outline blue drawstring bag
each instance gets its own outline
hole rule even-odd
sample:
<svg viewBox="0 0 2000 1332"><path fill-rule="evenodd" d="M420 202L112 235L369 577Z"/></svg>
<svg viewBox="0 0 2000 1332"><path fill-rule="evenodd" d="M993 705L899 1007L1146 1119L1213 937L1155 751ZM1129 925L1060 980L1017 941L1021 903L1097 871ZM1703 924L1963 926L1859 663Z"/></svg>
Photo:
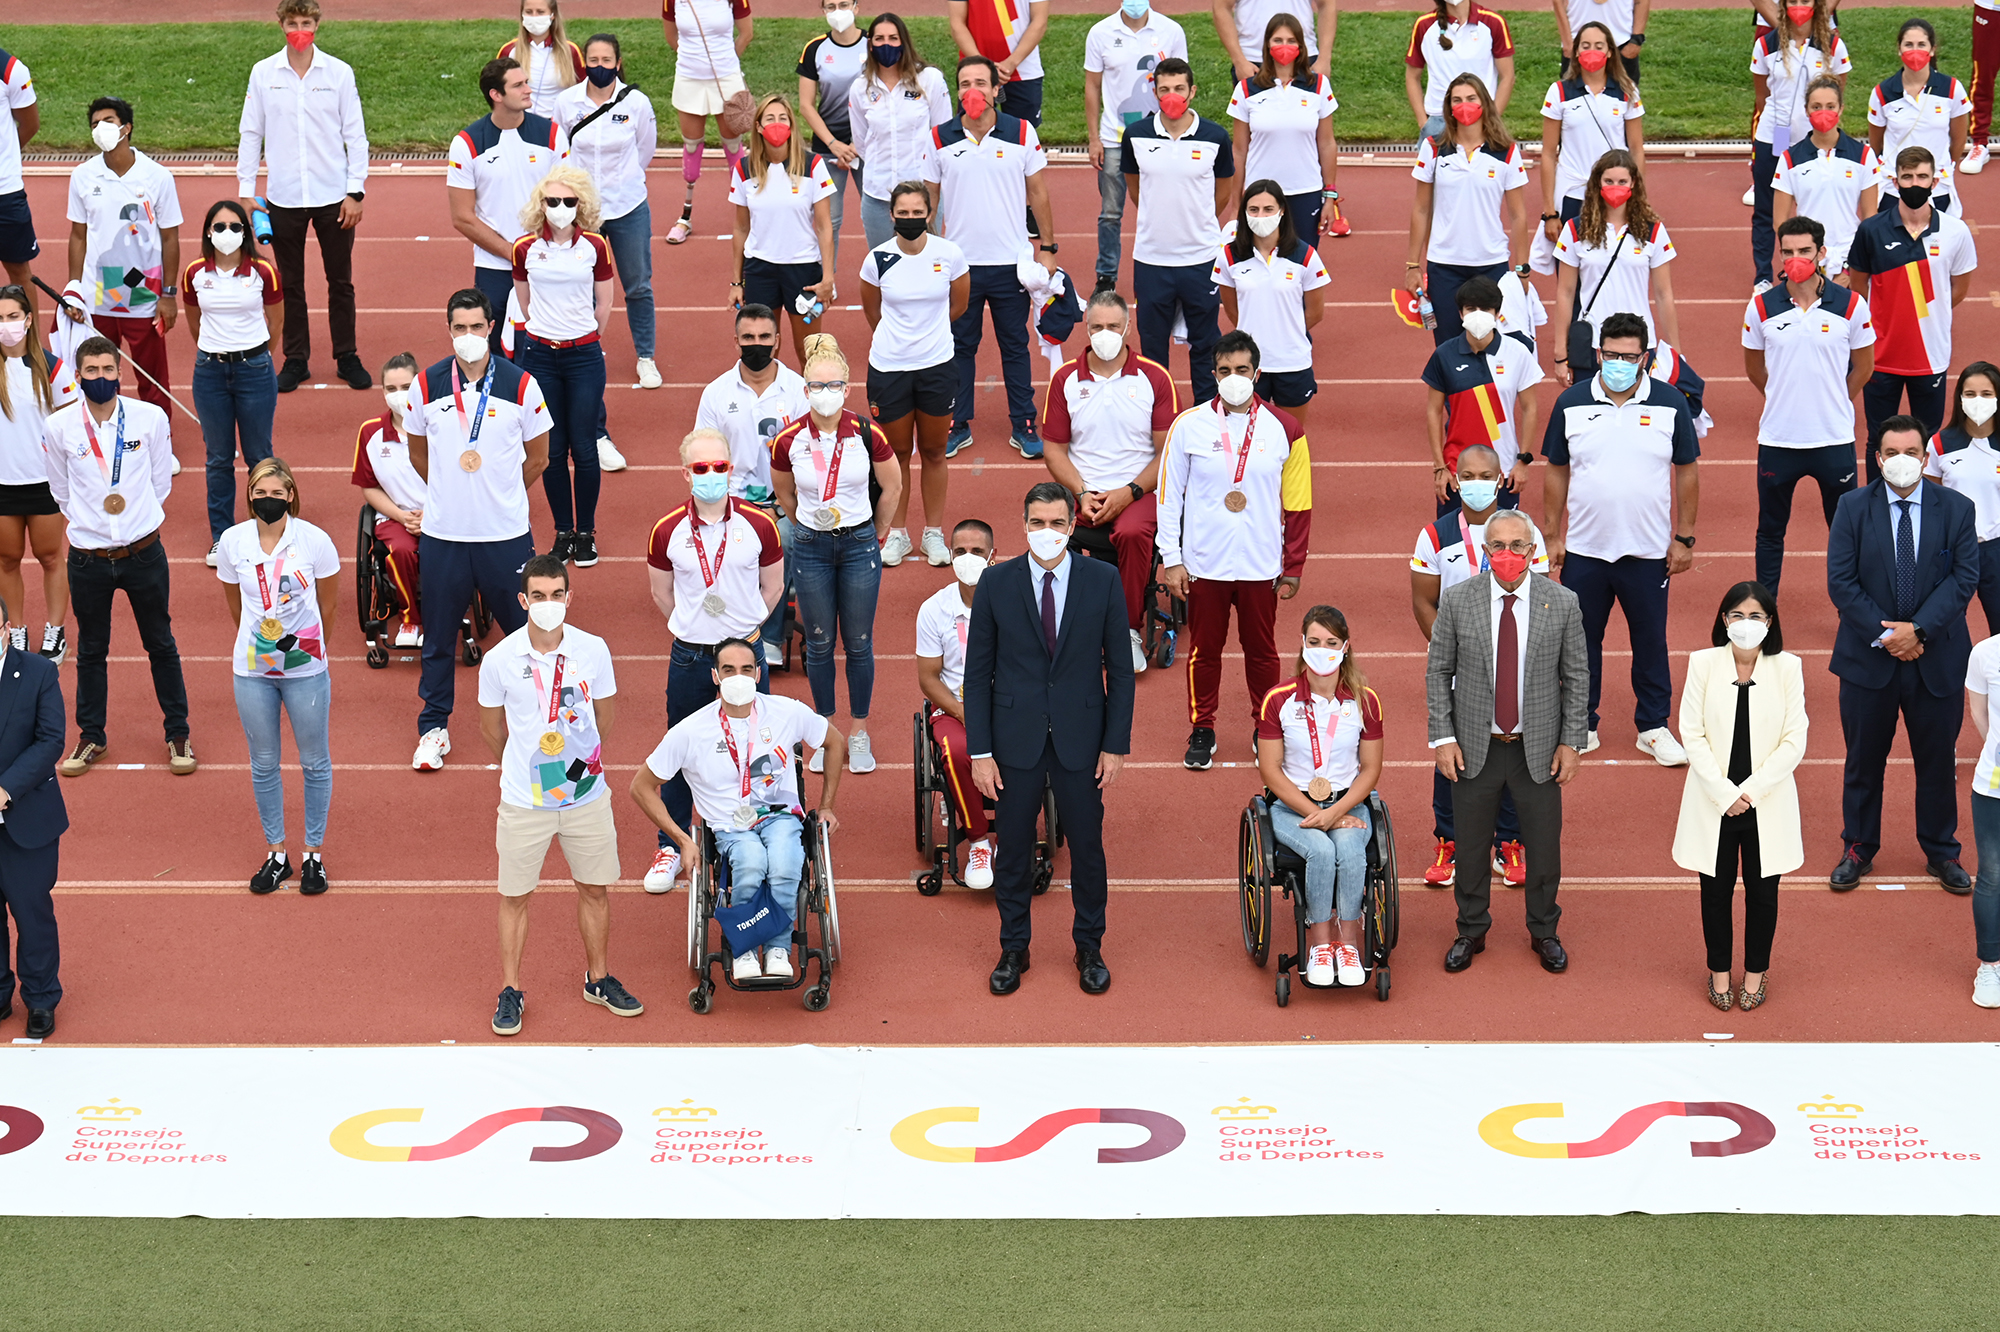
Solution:
<svg viewBox="0 0 2000 1332"><path fill-rule="evenodd" d="M714 913L731 956L742 956L790 934L793 922L765 883L740 904L719 907Z"/></svg>

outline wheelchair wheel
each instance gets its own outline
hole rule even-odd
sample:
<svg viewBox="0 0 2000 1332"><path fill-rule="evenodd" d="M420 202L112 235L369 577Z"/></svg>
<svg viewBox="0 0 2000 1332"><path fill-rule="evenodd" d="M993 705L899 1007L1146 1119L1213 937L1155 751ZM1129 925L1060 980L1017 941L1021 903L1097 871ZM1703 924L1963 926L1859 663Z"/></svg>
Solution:
<svg viewBox="0 0 2000 1332"><path fill-rule="evenodd" d="M1239 912L1243 943L1249 957L1259 968L1267 965L1269 953L1269 928L1271 904L1269 859L1266 852L1265 813L1254 796L1239 820ZM1287 980L1280 991L1281 997L1289 989Z"/></svg>
<svg viewBox="0 0 2000 1332"><path fill-rule="evenodd" d="M1400 923L1400 899L1398 865L1392 817L1378 793L1371 794L1368 804L1371 816L1375 824L1379 863L1379 876L1382 887L1382 901L1378 923L1384 958L1398 946Z"/></svg>
<svg viewBox="0 0 2000 1332"><path fill-rule="evenodd" d="M1173 664L1176 655L1177 639L1177 631L1167 630L1160 634L1158 643L1153 653L1154 665L1160 669L1167 669Z"/></svg>
<svg viewBox="0 0 2000 1332"><path fill-rule="evenodd" d="M826 953L826 964L830 968L839 962L841 948L836 889L831 863L830 835L814 815L814 837L817 847L813 868L817 909L821 916L820 924L823 947ZM827 979L823 976L818 988L823 996L817 1008L809 1001L806 1006L814 1011L824 1007Z"/></svg>
<svg viewBox="0 0 2000 1332"><path fill-rule="evenodd" d="M915 838L918 853L929 859L938 844L935 832L935 804L937 796L933 758L928 731L924 723L924 715L921 709L913 717L913 771Z"/></svg>
<svg viewBox="0 0 2000 1332"><path fill-rule="evenodd" d="M698 1015L704 1015L710 1012L712 1005L711 992L706 985L700 985L691 990L688 995L688 1003L691 1010Z"/></svg>
<svg viewBox="0 0 2000 1332"><path fill-rule="evenodd" d="M708 919L713 907L714 884L712 866L704 854L691 869L688 891L687 932L687 954L689 967L696 975L705 977L708 939ZM698 832L697 837L704 850L707 838Z"/></svg>
<svg viewBox="0 0 2000 1332"><path fill-rule="evenodd" d="M461 646L461 659L466 667L477 667L483 659L483 649L479 643L468 639Z"/></svg>
<svg viewBox="0 0 2000 1332"><path fill-rule="evenodd" d="M1291 973L1282 971L1277 976L1275 987L1276 1005L1282 1008L1288 1006L1291 986Z"/></svg>
<svg viewBox="0 0 2000 1332"><path fill-rule="evenodd" d="M1375 979L1375 988L1378 1001L1384 1002L1388 1000L1391 988L1390 971L1389 967L1385 964L1377 967Z"/></svg>
<svg viewBox="0 0 2000 1332"><path fill-rule="evenodd" d="M476 640L483 640L491 630L493 623L493 617L489 607L485 603L482 594L475 593L471 607L470 614Z"/></svg>

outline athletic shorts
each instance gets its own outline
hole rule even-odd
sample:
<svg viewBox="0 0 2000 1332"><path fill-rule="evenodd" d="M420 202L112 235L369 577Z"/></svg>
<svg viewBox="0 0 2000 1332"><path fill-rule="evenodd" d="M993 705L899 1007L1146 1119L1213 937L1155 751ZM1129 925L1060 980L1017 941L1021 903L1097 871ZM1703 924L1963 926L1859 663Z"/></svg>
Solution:
<svg viewBox="0 0 2000 1332"><path fill-rule="evenodd" d="M756 303L766 305L782 315L798 313L795 302L799 295L822 280L823 272L820 263L782 264L746 256L743 262L743 278L742 299L745 304Z"/></svg>
<svg viewBox="0 0 2000 1332"><path fill-rule="evenodd" d="M911 370L883 370L871 366L866 377L870 413L877 422L896 422L914 411L935 417L950 417L953 413L959 378L956 361L945 361L929 367Z"/></svg>
<svg viewBox="0 0 2000 1332"><path fill-rule="evenodd" d="M19 516L28 517L54 515L60 511L47 482L23 484L0 484L0 516Z"/></svg>
<svg viewBox="0 0 2000 1332"><path fill-rule="evenodd" d="M522 808L502 801L497 810L496 841L499 862L498 887L500 894L512 897L525 896L537 887L552 839L559 840L573 881L593 885L610 885L621 877L612 799L608 794L584 805L551 809Z"/></svg>
<svg viewBox="0 0 2000 1332"><path fill-rule="evenodd" d="M1278 407L1289 409L1304 406L1318 391L1313 369L1303 369L1295 371L1261 370L1257 382L1257 396Z"/></svg>
<svg viewBox="0 0 2000 1332"><path fill-rule="evenodd" d="M40 254L25 189L0 196L0 262L15 264L27 264Z"/></svg>

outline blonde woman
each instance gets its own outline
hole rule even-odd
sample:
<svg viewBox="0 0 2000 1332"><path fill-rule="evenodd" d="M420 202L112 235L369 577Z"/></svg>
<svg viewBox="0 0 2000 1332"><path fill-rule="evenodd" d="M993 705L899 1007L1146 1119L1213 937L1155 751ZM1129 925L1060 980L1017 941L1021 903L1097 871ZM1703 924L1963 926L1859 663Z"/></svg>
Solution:
<svg viewBox="0 0 2000 1332"><path fill-rule="evenodd" d="M686 188L683 211L664 239L674 246L689 240L695 187L699 179L708 117L714 117L731 179L744 153L744 138L730 136L723 128L725 109L732 98L746 91L741 58L754 33L749 0L663 0L663 29L667 46L676 53L671 98L682 138L682 169Z"/></svg>
<svg viewBox="0 0 2000 1332"><path fill-rule="evenodd" d="M38 651L59 666L67 653L64 628L69 601L64 520L50 489L43 443L47 415L77 400L79 392L71 369L41 344L25 288L0 285L0 601L27 622L21 564L30 547L43 570L45 627ZM12 647L28 651L25 628L14 628Z"/></svg>
<svg viewBox="0 0 2000 1332"><path fill-rule="evenodd" d="M532 113L554 121L558 94L585 79L585 63L581 49L567 39L558 0L521 0L519 10L520 32L503 46L496 57L515 59L528 74Z"/></svg>
<svg viewBox="0 0 2000 1332"><path fill-rule="evenodd" d="M558 166L537 186L520 217L526 233L515 241L512 254L514 293L525 320L515 357L542 390L549 412L549 466L541 477L556 531L552 555L587 569L599 561L594 539L595 512L601 484L599 425L607 377L601 337L611 314L613 269L610 243L599 233L600 199L592 180L580 167Z"/></svg>
<svg viewBox="0 0 2000 1332"><path fill-rule="evenodd" d="M789 318L794 351L802 357L808 322L798 303L802 294L828 308L834 301L831 201L835 189L824 159L808 150L805 136L799 135L789 99L779 92L758 99L754 134L747 154L732 171L729 200L735 207L732 297L736 305L763 305Z"/></svg>
<svg viewBox="0 0 2000 1332"><path fill-rule="evenodd" d="M304 777L305 844L299 891L306 896L326 892L328 883L321 857L331 799L332 771L329 748L330 678L328 674L327 627L335 618L341 557L322 529L297 517L300 504L296 481L284 460L271 455L252 466L247 487L252 518L227 529L218 543L216 570L236 632L232 656L236 703L248 743L253 792L268 848L266 860L250 881L251 892L268 895L293 875L286 847L280 713L288 714Z"/></svg>

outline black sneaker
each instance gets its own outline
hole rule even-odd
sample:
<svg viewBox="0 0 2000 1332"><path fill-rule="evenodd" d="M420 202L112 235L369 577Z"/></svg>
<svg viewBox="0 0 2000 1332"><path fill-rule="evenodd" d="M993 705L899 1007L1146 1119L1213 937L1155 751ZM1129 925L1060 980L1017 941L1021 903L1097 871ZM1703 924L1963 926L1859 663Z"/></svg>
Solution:
<svg viewBox="0 0 2000 1332"><path fill-rule="evenodd" d="M309 370L306 362L302 361L287 360L279 371L276 377L276 388L279 393L290 393L309 377Z"/></svg>
<svg viewBox="0 0 2000 1332"><path fill-rule="evenodd" d="M45 625L44 633L39 655L59 666L65 661L67 652L67 641L64 627L60 625Z"/></svg>
<svg viewBox="0 0 2000 1332"><path fill-rule="evenodd" d="M1106 291L1112 291L1116 289L1117 281L1116 275L1100 273L1096 277L1093 293L1093 297Z"/></svg>
<svg viewBox="0 0 2000 1332"><path fill-rule="evenodd" d="M1184 767L1191 770L1206 770L1211 767L1216 740L1215 730L1207 727L1197 727L1192 730L1184 760Z"/></svg>
<svg viewBox="0 0 2000 1332"><path fill-rule="evenodd" d="M599 554L594 542L594 531L590 532L577 532L572 534L568 557L579 568L593 567L599 560Z"/></svg>
<svg viewBox="0 0 2000 1332"><path fill-rule="evenodd" d="M364 390L374 387L372 377L357 355L351 353L337 360L337 375L353 389Z"/></svg>
<svg viewBox="0 0 2000 1332"><path fill-rule="evenodd" d="M265 895L274 891L285 881L292 877L293 870L288 857L281 853L271 854L250 881L248 890L257 895Z"/></svg>
<svg viewBox="0 0 2000 1332"><path fill-rule="evenodd" d="M608 974L602 979L593 981L586 975L582 993L586 1001L606 1008L614 1014L623 1017L635 1017L643 1012L643 1005L627 991L615 977Z"/></svg>
<svg viewBox="0 0 2000 1332"><path fill-rule="evenodd" d="M301 864L299 891L301 895L320 895L328 890L329 884L321 858L316 855L307 855Z"/></svg>
<svg viewBox="0 0 2000 1332"><path fill-rule="evenodd" d="M549 556L567 563L571 557L575 534L567 531L558 531L555 535L554 541L549 552Z"/></svg>
<svg viewBox="0 0 2000 1332"><path fill-rule="evenodd" d="M500 992L492 1025L495 1035L510 1036L518 1034L522 1027L525 998L524 993L510 986Z"/></svg>

